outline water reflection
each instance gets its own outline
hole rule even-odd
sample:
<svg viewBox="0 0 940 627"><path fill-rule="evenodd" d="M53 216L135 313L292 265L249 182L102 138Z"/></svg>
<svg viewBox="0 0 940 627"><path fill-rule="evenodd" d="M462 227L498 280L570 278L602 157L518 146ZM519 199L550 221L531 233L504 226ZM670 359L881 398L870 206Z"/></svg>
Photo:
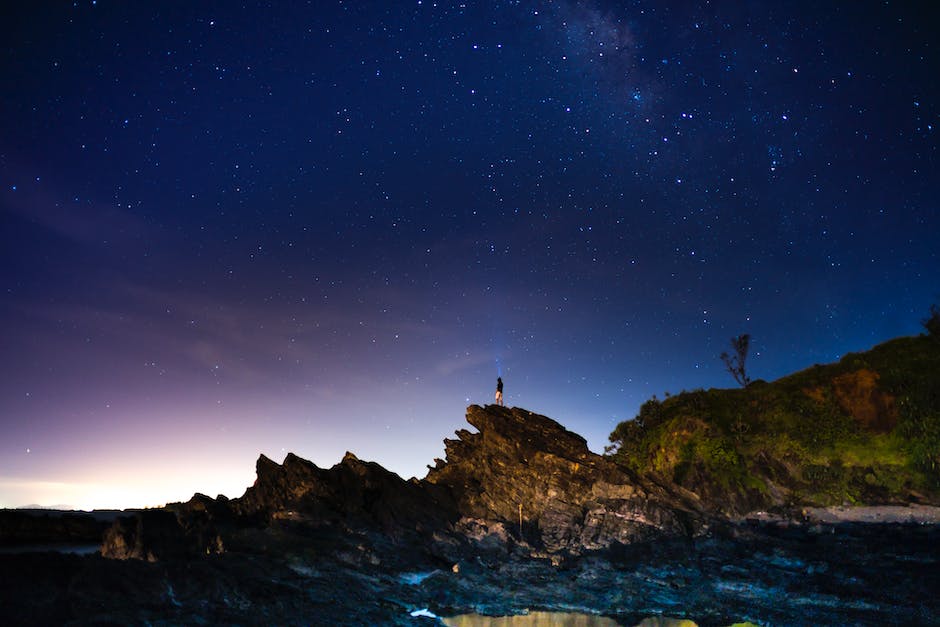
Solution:
<svg viewBox="0 0 940 627"><path fill-rule="evenodd" d="M525 615L498 617L485 616L477 614L467 614L451 617L442 618L443 622L450 627L620 627L620 623L608 617L587 614L560 612L531 612ZM685 619L678 619L662 617L649 617L635 627L697 627L695 622Z"/></svg>
<svg viewBox="0 0 940 627"><path fill-rule="evenodd" d="M686 619L681 619L657 616L644 619L635 627L697 627L697 624L693 621Z"/></svg>
<svg viewBox="0 0 940 627"><path fill-rule="evenodd" d="M98 552L100 548L100 544L75 544L53 543L46 543L42 544L18 544L7 546L0 546L0 555L38 553L45 553L49 552L70 554L87 555L92 555Z"/></svg>

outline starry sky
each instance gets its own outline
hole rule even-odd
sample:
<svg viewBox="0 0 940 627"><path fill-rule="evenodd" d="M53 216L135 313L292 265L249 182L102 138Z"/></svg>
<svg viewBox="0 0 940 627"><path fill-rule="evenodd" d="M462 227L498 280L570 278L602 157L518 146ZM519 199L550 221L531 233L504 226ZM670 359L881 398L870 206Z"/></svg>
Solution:
<svg viewBox="0 0 940 627"><path fill-rule="evenodd" d="M750 375L769 380L920 329L931 303L940 300L940 228L937 126L940 122L940 21L934 2L800 2L508 1L82 2L2 3L0 22L0 507L66 505L79 508L160 505L199 493L239 496L254 479L254 463L261 452L280 462L288 450L328 467L350 450L404 476L422 476L463 420L467 404L492 402L496 376L503 375L507 403L550 415L602 450L610 431L654 394L736 385L718 358L733 335L751 333Z"/></svg>

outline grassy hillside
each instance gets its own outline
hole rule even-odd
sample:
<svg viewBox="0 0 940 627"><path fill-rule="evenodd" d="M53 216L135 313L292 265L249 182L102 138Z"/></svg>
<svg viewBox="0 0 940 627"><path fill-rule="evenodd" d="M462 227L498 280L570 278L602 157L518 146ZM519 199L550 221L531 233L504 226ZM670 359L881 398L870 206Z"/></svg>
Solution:
<svg viewBox="0 0 940 627"><path fill-rule="evenodd" d="M933 502L940 500L940 335L894 339L863 353L850 353L836 364L818 365L770 383L758 381L742 389L699 390L645 402L635 420L621 422L609 437L615 446L614 459L640 473L656 475L694 491L719 510L734 514L754 509L808 505L893 503L914 501Z"/></svg>

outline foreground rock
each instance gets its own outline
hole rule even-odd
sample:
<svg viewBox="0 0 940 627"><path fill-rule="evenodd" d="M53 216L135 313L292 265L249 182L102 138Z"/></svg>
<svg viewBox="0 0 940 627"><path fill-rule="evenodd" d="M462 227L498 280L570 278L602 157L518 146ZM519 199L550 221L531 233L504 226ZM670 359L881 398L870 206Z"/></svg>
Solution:
<svg viewBox="0 0 940 627"><path fill-rule="evenodd" d="M747 620L760 625L832 625L937 624L940 619L940 535L936 526L868 525L766 525L762 523L713 528L707 536L640 542L614 551L589 553L557 563L516 550L482 552L459 562L457 569L422 555L401 555L401 546L384 541L380 535L313 533L274 528L241 531L225 553L187 560L167 559L154 562L49 554L0 557L0 611L5 625L94 624L434 625L434 619L411 619L410 612L425 608L441 617L473 612L497 616L532 610L595 612L612 617L621 625L635 625L651 614L690 618L700 626L725 625Z"/></svg>

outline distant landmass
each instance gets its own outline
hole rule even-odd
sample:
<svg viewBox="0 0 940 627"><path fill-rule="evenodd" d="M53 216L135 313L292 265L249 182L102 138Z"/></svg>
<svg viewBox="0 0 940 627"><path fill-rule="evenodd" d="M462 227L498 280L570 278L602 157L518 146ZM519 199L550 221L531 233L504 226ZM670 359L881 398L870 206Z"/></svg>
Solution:
<svg viewBox="0 0 940 627"><path fill-rule="evenodd" d="M256 480L239 499L196 495L188 502L115 515L113 521L63 515L67 528L44 512L1 512L0 521L24 538L49 540L50 529L98 538L99 556L36 552L0 556L0 616L12 624L164 622L389 625L442 624L437 617L464 614L509 615L532 610L577 611L608 616L630 626L654 614L688 618L707 626L749 621L757 625L940 623L940 512L936 480L940 343L930 336L897 339L827 366L817 366L771 383L757 381L740 390L697 390L646 402L636 420L620 424L610 436L616 448L607 456L590 452L584 439L550 418L519 408L469 406L465 418L475 430L461 429L445 443L445 459L435 460L426 478L407 480L351 453L329 470L289 453L281 464L260 455Z"/></svg>

